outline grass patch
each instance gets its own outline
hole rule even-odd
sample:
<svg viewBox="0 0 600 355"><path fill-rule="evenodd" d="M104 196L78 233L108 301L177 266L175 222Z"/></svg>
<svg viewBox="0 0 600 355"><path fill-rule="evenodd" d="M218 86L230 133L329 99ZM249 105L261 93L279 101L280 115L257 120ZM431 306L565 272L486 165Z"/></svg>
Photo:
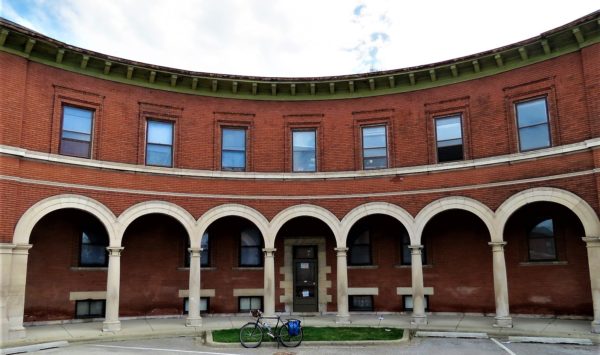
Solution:
<svg viewBox="0 0 600 355"><path fill-rule="evenodd" d="M403 334L403 330L398 328L383 328L361 327L302 327L304 335L303 341L360 341L383 340L397 340L402 338ZM216 342L229 343L235 343L239 342L239 329L227 329L225 330L218 330L212 331L213 340ZM263 334L263 341L272 341L272 338L268 336L265 331Z"/></svg>

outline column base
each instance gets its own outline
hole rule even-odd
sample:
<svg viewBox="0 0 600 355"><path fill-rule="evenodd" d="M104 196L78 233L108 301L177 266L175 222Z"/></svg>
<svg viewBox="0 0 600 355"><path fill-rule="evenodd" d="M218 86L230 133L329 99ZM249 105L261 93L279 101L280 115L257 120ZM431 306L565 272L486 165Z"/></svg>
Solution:
<svg viewBox="0 0 600 355"><path fill-rule="evenodd" d="M513 328L512 317L495 317L495 321L493 325L494 327L503 328Z"/></svg>
<svg viewBox="0 0 600 355"><path fill-rule="evenodd" d="M336 317L335 323L338 324L350 324L351 322L350 315L341 315L337 314Z"/></svg>
<svg viewBox="0 0 600 355"><path fill-rule="evenodd" d="M591 322L591 332L593 333L600 334L600 320L595 320Z"/></svg>
<svg viewBox="0 0 600 355"><path fill-rule="evenodd" d="M26 330L25 328L21 326L21 327L10 328L8 333L8 337L10 340L17 339L21 339L26 337Z"/></svg>
<svg viewBox="0 0 600 355"><path fill-rule="evenodd" d="M103 327L102 331L105 332L117 332L121 330L121 322L119 321L104 321L103 323Z"/></svg>
<svg viewBox="0 0 600 355"><path fill-rule="evenodd" d="M426 325L428 324L428 320L426 315L412 315L411 318L411 325L418 325L416 326L422 325Z"/></svg>
<svg viewBox="0 0 600 355"><path fill-rule="evenodd" d="M202 325L202 318L200 317L190 317L186 318L186 326L189 327L201 327Z"/></svg>

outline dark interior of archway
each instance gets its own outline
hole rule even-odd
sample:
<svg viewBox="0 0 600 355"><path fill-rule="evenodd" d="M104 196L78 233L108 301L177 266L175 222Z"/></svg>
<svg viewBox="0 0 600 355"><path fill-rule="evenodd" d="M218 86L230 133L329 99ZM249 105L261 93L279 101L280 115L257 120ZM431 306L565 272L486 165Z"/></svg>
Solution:
<svg viewBox="0 0 600 355"><path fill-rule="evenodd" d="M104 291L106 287L106 268L101 266L90 268L80 267L80 250L83 230L94 234L101 244L108 246L108 236L104 227L98 219L89 213L75 209L64 209L51 212L45 216L36 224L31 233L30 242L33 246L29 252L25 301L25 314L24 321L37 321L67 319L75 318L75 301L70 301L70 292L77 291Z"/></svg>
<svg viewBox="0 0 600 355"><path fill-rule="evenodd" d="M423 269L424 279L424 287L433 287L433 295L429 295L429 310L437 312L474 312L487 313L495 311L495 300L493 285L492 255L491 248L488 244L491 240L489 232L486 226L480 218L470 212L462 210L449 210L440 213L433 217L427 224L423 232L422 241L427 253L426 265Z"/></svg>
<svg viewBox="0 0 600 355"><path fill-rule="evenodd" d="M512 313L523 314L588 315L592 314L592 300L586 247L581 238L585 235L583 227L577 216L569 209L561 205L548 202L536 202L524 206L515 212L507 221L504 232L504 239L507 243L505 250L510 305ZM543 247L547 254L541 258L538 250L540 241L544 243ZM541 226L543 231L542 241L538 238Z"/></svg>

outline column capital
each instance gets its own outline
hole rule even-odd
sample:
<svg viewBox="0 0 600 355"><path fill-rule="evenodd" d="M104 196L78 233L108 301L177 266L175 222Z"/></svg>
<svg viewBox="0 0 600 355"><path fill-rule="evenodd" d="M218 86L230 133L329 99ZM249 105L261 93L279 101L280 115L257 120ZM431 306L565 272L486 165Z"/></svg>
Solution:
<svg viewBox="0 0 600 355"><path fill-rule="evenodd" d="M409 245L408 248L411 249L411 255L421 255L422 251L422 249L425 247L422 245Z"/></svg>
<svg viewBox="0 0 600 355"><path fill-rule="evenodd" d="M274 253L275 253L277 249L275 248L264 248L261 250L265 253L265 257L274 257Z"/></svg>
<svg viewBox="0 0 600 355"><path fill-rule="evenodd" d="M588 248L595 247L600 247L600 237L594 236L585 236L587 237L583 237L582 239L586 244Z"/></svg>
<svg viewBox="0 0 600 355"><path fill-rule="evenodd" d="M124 250L124 247L110 247L110 246L106 248L109 253L109 256L116 257L120 257L121 252Z"/></svg>
<svg viewBox="0 0 600 355"><path fill-rule="evenodd" d="M346 247L342 247L340 248L334 248L334 249L336 252L338 257L345 256L347 255L347 251L350 249Z"/></svg>
<svg viewBox="0 0 600 355"><path fill-rule="evenodd" d="M13 250L16 246L16 244L2 243L0 243L0 254L12 254Z"/></svg>
<svg viewBox="0 0 600 355"><path fill-rule="evenodd" d="M191 258L192 257L196 257L200 256L200 254L203 250L203 248L195 248L191 247L187 249L190 253Z"/></svg>
<svg viewBox="0 0 600 355"><path fill-rule="evenodd" d="M504 250L504 246L508 243L503 241L501 242L488 242L488 246L489 244L492 248L492 251L497 252L501 252Z"/></svg>
<svg viewBox="0 0 600 355"><path fill-rule="evenodd" d="M31 244L15 244L14 248L12 253L18 255L28 255L29 249L30 249L34 246Z"/></svg>

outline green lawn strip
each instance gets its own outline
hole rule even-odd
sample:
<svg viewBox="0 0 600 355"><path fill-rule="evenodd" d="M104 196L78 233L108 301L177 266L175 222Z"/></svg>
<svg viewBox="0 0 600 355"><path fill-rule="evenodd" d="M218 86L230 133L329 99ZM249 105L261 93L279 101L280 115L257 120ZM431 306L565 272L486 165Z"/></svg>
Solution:
<svg viewBox="0 0 600 355"><path fill-rule="evenodd" d="M403 337L403 330L398 328L384 328L362 327L302 327L304 335L303 341L360 341L383 340L397 340ZM234 343L239 342L239 329L226 329L224 330L216 330L212 331L213 340L216 342L229 343ZM263 341L273 341L265 332L263 335Z"/></svg>

